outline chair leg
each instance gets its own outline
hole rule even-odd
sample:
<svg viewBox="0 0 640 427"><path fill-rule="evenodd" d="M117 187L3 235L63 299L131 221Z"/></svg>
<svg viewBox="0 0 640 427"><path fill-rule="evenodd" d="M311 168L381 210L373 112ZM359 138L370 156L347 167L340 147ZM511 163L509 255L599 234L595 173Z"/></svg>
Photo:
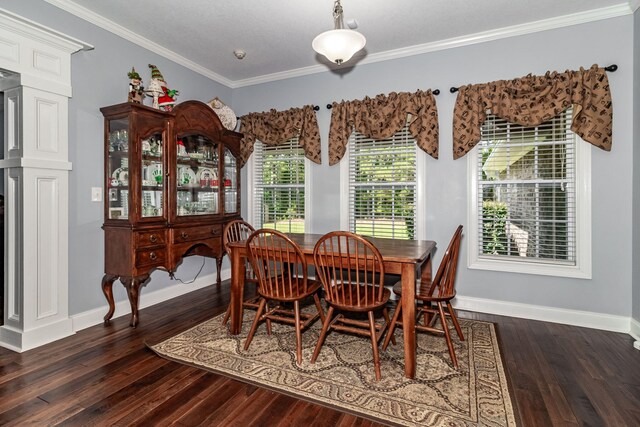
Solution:
<svg viewBox="0 0 640 427"><path fill-rule="evenodd" d="M328 331L329 325L331 321L334 309L332 306L330 306L326 315L320 335L313 354L311 359L311 363L314 364L318 356L323 343L326 337Z"/></svg>
<svg viewBox="0 0 640 427"><path fill-rule="evenodd" d="M376 381L379 381L381 377L381 372L379 356L378 349L378 345L376 333L374 314L371 310L368 313L370 328L373 356L375 372Z"/></svg>
<svg viewBox="0 0 640 427"><path fill-rule="evenodd" d="M449 351L452 362L455 369L459 368L458 367L457 359L455 355L455 352L446 320L446 316L441 302L437 302L438 309L442 325Z"/></svg>
<svg viewBox="0 0 640 427"><path fill-rule="evenodd" d="M322 323L324 323L325 319L324 311L323 311L321 303L317 293L313 295L313 296L316 308L317 308L319 315L321 319Z"/></svg>
<svg viewBox="0 0 640 427"><path fill-rule="evenodd" d="M400 301L397 306L390 326L387 332L387 336L385 338L382 348L384 352L386 350L389 343L389 342L393 336L397 321L401 312L402 308L402 302ZM395 341L394 344L395 346Z"/></svg>
<svg viewBox="0 0 640 427"><path fill-rule="evenodd" d="M244 350L247 350L252 340L260 320L263 311L266 304L266 299L262 298L260 302L252 325L246 340L245 341Z"/></svg>
<svg viewBox="0 0 640 427"><path fill-rule="evenodd" d="M448 300L446 303L451 318L454 324L454 326L459 337L461 341L464 341L464 337L460 326L454 309L453 309L452 305Z"/></svg>
<svg viewBox="0 0 640 427"><path fill-rule="evenodd" d="M302 357L302 335L300 318L300 314L299 301L294 301L295 326L296 330L296 335L297 347L296 349L297 363L301 365Z"/></svg>
<svg viewBox="0 0 640 427"><path fill-rule="evenodd" d="M226 325L230 317L231 308L230 304L227 308L227 309L222 321L222 325Z"/></svg>
<svg viewBox="0 0 640 427"><path fill-rule="evenodd" d="M388 327L389 329L391 322L386 306L383 310L383 316L386 322L387 329ZM389 336L391 337L390 339L394 346L395 344L396 346L396 341L394 336L392 335Z"/></svg>

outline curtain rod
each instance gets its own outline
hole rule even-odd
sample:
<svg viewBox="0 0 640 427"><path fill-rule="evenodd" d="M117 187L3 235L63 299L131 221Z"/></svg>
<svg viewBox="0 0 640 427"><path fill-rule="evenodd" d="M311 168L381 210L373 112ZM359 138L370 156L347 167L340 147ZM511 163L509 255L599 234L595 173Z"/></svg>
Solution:
<svg viewBox="0 0 640 427"><path fill-rule="evenodd" d="M440 90L438 89L436 89L431 92L436 96L440 94ZM332 104L327 104L326 107L328 109L332 109Z"/></svg>
<svg viewBox="0 0 640 427"><path fill-rule="evenodd" d="M618 67L616 64L612 64L612 65L604 67L605 70L609 72L613 72L617 71ZM450 89L450 93L454 93L458 91L460 89L457 87L451 87Z"/></svg>

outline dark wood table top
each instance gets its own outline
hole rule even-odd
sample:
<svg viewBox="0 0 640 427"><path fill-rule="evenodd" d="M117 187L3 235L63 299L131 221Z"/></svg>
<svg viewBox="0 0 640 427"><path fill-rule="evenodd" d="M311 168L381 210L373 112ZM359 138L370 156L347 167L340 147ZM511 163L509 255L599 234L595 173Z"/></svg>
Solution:
<svg viewBox="0 0 640 427"><path fill-rule="evenodd" d="M432 252L437 244L433 241L427 240L408 240L381 238L366 237L366 239L372 242L378 249L382 255L385 262L414 263L419 263L425 260ZM286 235L297 244L305 254L312 254L316 243L324 234L296 233L289 233ZM245 247L245 242L243 241L229 243L229 247Z"/></svg>

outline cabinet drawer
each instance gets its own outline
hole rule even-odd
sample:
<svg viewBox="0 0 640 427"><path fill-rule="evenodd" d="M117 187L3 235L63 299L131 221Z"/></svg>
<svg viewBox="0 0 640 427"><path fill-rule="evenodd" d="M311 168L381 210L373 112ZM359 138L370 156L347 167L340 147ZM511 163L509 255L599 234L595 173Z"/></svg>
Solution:
<svg viewBox="0 0 640 427"><path fill-rule="evenodd" d="M161 265L165 263L166 257L166 250L165 246L160 248L141 250L136 251L136 262L135 260L136 267L151 265Z"/></svg>
<svg viewBox="0 0 640 427"><path fill-rule="evenodd" d="M172 243L179 243L199 240L208 239L215 237L220 237L222 233L222 225L209 225L205 226L191 227L186 228L172 229Z"/></svg>
<svg viewBox="0 0 640 427"><path fill-rule="evenodd" d="M157 230L155 231L151 231L139 232L135 234L136 247L146 247L162 245L166 245L165 230Z"/></svg>

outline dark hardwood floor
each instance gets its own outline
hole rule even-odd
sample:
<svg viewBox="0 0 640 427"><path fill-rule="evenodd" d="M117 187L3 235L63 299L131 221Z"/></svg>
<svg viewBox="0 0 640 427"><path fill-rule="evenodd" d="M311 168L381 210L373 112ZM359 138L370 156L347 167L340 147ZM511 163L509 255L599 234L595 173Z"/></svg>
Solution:
<svg viewBox="0 0 640 427"><path fill-rule="evenodd" d="M108 328L100 325L81 331L69 338L20 354L0 348L0 425L69 425L78 426L101 425L155 425L288 426L374 426L374 422L162 359L146 349L145 342L156 343L223 311L228 300L228 285L219 290L213 286L141 311L140 324L136 330L128 327L128 316L116 318ZM496 322L517 416L523 426L640 426L640 352L632 348L632 337L623 334L521 319L462 312L461 316Z"/></svg>

